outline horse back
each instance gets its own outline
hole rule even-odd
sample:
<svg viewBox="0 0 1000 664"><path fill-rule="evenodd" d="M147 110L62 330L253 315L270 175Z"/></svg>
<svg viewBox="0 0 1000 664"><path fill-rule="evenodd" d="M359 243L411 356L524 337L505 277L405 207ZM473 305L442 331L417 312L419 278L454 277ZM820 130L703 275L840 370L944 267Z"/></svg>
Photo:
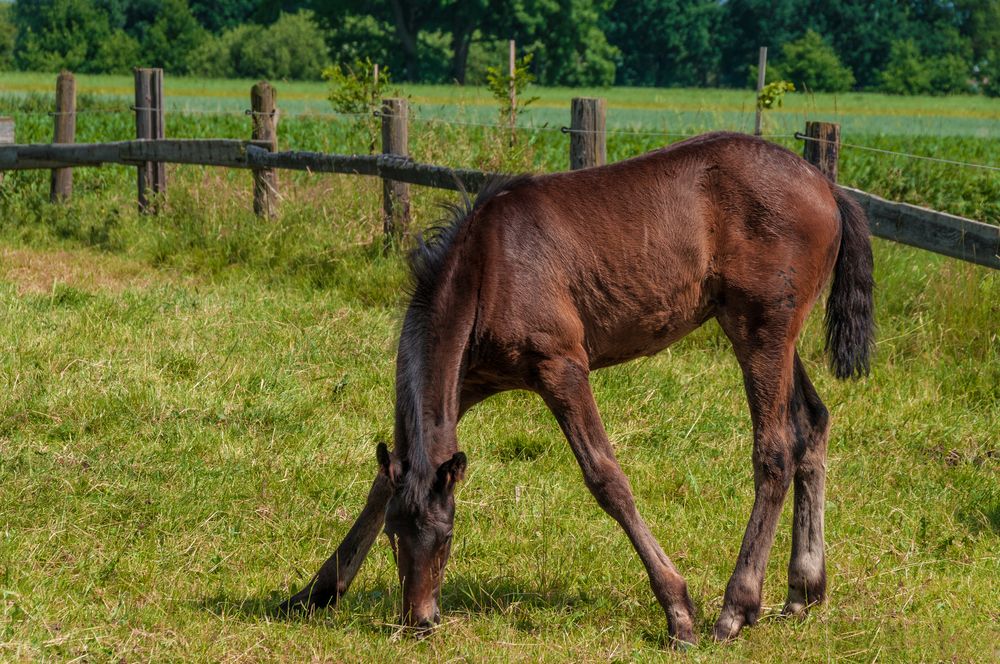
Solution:
<svg viewBox="0 0 1000 664"><path fill-rule="evenodd" d="M778 146L739 134L712 134L605 167L535 177L493 198L477 212L469 238L478 257L480 332L504 347L530 354L562 353L569 344L585 349L589 367L606 366L660 350L709 319L729 291L737 291L766 300L788 290L790 274L799 299L814 300L830 272L839 241L839 218L830 183L804 160Z"/></svg>

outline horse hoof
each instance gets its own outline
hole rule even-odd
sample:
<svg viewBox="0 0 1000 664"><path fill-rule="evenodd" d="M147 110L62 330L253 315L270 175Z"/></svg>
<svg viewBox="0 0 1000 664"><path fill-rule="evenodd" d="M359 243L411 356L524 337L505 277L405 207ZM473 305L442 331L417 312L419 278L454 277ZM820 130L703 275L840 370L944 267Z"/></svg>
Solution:
<svg viewBox="0 0 1000 664"><path fill-rule="evenodd" d="M713 631L713 636L716 641L721 643L730 641L736 638L743 627L745 623L744 617L731 612L728 613L724 611L715 624Z"/></svg>
<svg viewBox="0 0 1000 664"><path fill-rule="evenodd" d="M696 646L697 646L697 638L693 632L690 632L686 634L678 634L671 637L670 641L670 645L673 650L680 652L685 652Z"/></svg>
<svg viewBox="0 0 1000 664"><path fill-rule="evenodd" d="M308 602L298 599L292 596L275 607L275 613L282 616L285 616L309 612L312 608Z"/></svg>
<svg viewBox="0 0 1000 664"><path fill-rule="evenodd" d="M804 602L798 601L788 601L784 606L782 610L782 615L790 618L803 619L807 616L809 607L809 605Z"/></svg>
<svg viewBox="0 0 1000 664"><path fill-rule="evenodd" d="M336 596L303 590L284 601L275 608L276 614L285 616L299 614L308 614L320 609L322 609L336 602Z"/></svg>

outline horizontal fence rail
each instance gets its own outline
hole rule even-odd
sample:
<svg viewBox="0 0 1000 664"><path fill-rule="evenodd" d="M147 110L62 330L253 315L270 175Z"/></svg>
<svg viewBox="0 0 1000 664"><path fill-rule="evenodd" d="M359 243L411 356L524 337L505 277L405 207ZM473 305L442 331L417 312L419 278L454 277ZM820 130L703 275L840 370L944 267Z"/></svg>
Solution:
<svg viewBox="0 0 1000 664"><path fill-rule="evenodd" d="M909 204L889 201L878 196L848 187L843 187L860 203L867 214L872 235L996 269L1000 269L1000 227Z"/></svg>
<svg viewBox="0 0 1000 664"><path fill-rule="evenodd" d="M270 152L268 141L253 141L230 139L145 139L139 140L86 144L0 145L0 170L22 170L96 166L115 164L133 166L138 163L153 162L249 169L279 169L374 176L429 187L472 192L478 191L490 179L500 174L416 163L408 158L390 154L366 155L352 155L299 151Z"/></svg>
<svg viewBox="0 0 1000 664"><path fill-rule="evenodd" d="M277 152L273 153L255 146L248 146L247 159L250 168L267 168L373 176L418 185L457 191L477 192L488 181L499 174L463 169L455 169L415 162L408 158L392 154L366 155L346 155L299 151Z"/></svg>
<svg viewBox="0 0 1000 664"><path fill-rule="evenodd" d="M87 144L76 144L8 145L0 146L0 170L44 169L115 164L134 166L138 163L151 162L214 166L237 168L248 168L246 155L247 147L255 145L252 141L228 139L139 139L137 140Z"/></svg>
<svg viewBox="0 0 1000 664"><path fill-rule="evenodd" d="M383 179L383 214L387 249L408 232L410 209L408 184L474 193L499 174L416 163L408 155L409 111L406 99L383 99L380 111L382 154L352 155L299 151L278 151L277 91L265 80L254 85L250 94L252 129L250 140L214 139L167 139L163 137L162 69L136 69L136 140L87 144L73 143L77 110L75 81L71 72L62 72L57 80L56 124L52 144L14 145L14 124L11 118L0 118L0 183L6 170L44 169L53 171L52 202L65 203L71 196L72 168L116 164L138 167L138 202L140 211L156 213L166 192L165 163L248 169L254 174L254 210L260 217L272 218L278 215L278 170L287 170L372 176ZM904 203L893 202L856 189L846 188L866 210L872 235L1000 270L1000 227ZM570 169L594 167L605 162L606 104L602 99L575 98L571 106L571 127L560 129L571 135L569 161ZM886 151L841 142L839 124L807 121L805 132L793 135L804 142L803 158L836 183L840 147ZM955 162L934 156L902 155L910 157L1000 171L996 166ZM375 138L369 147L376 152Z"/></svg>
<svg viewBox="0 0 1000 664"><path fill-rule="evenodd" d="M352 155L297 151L271 152L267 141L215 139L157 139L92 144L48 145L0 145L0 170L46 169L111 164L134 165L146 162L173 163L248 169L278 169L373 176L423 186L459 191L476 192L487 182L500 174L417 163L408 158L390 154ZM893 202L859 190L845 187L867 211L872 235L996 269L1000 269L1000 227L973 220L904 203Z"/></svg>

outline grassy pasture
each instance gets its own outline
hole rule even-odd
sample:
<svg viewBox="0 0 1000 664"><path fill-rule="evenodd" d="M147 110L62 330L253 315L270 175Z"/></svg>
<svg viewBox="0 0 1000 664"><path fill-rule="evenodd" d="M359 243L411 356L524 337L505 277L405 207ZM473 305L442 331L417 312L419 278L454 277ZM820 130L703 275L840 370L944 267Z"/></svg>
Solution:
<svg viewBox="0 0 1000 664"><path fill-rule="evenodd" d="M665 621L627 539L590 499L559 429L536 396L503 394L472 410L459 429L471 470L460 490L455 545L443 593L444 629L422 642L397 637L398 594L390 551L380 539L342 607L303 619L277 620L267 609L306 580L342 537L361 505L375 467L374 444L391 436L393 354L406 280L401 259L378 253L380 183L370 179L282 174L282 218L269 224L249 214L249 174L193 167L170 168L170 204L160 218L134 214L134 170L115 167L76 171L75 199L66 207L49 207L47 174L7 174L0 197L0 660L373 661L383 660L602 661L610 660L771 661L988 661L1000 658L1000 615L995 607L1000 571L1000 491L997 442L1000 428L1000 273L875 240L879 342L875 374L859 384L836 382L823 367L821 306L803 332L799 350L833 416L827 502L829 602L801 622L779 619L790 543L790 504L786 506L765 583L765 616L736 643L720 647L707 641L753 500L749 420L736 360L714 321L656 357L595 373L592 381L606 424L650 526L690 582L703 644L681 657L668 651ZM567 147L563 134L541 132L511 157L498 156L492 132L441 127L413 137L420 160L467 165L563 167ZM280 127L287 147L364 146L344 124L296 119ZM168 115L168 135L247 135L245 117ZM81 118L80 141L130 137L131 122ZM413 189L416 224L428 226L448 193ZM967 196L945 202L998 222L996 195ZM51 119L22 112L18 130L46 141ZM936 135L919 139L978 149L1000 141ZM619 157L661 138L637 136L608 150Z"/></svg>

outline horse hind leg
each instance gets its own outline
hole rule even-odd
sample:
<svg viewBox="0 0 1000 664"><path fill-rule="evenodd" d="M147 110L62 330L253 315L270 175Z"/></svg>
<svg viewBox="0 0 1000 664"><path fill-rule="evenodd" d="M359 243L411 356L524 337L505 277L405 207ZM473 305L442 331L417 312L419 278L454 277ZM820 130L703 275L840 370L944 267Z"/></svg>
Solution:
<svg viewBox="0 0 1000 664"><path fill-rule="evenodd" d="M695 643L694 612L685 581L660 546L637 510L629 482L619 465L605 431L589 384L584 352L580 349L577 354L540 361L537 366L539 384L536 389L550 408L567 438L580 466L586 484L599 504L626 532L646 568L652 589L666 614L670 636L678 643Z"/></svg>
<svg viewBox="0 0 1000 664"><path fill-rule="evenodd" d="M829 414L810 381L797 353L795 359L795 381L790 412L796 436L792 549L788 570L788 596L783 612L787 615L803 615L810 605L822 602L825 596L826 580L824 542L824 522L826 459L829 424Z"/></svg>
<svg viewBox="0 0 1000 664"><path fill-rule="evenodd" d="M752 457L755 493L754 502L733 573L727 585L722 611L713 629L716 640L728 640L735 637L743 627L755 624L760 613L765 572L782 506L794 474L796 438L789 411L794 385L794 343L804 315L779 306L768 306L764 303L746 302L738 310L733 302L729 310L719 312L718 320L732 342L743 373L754 433Z"/></svg>

